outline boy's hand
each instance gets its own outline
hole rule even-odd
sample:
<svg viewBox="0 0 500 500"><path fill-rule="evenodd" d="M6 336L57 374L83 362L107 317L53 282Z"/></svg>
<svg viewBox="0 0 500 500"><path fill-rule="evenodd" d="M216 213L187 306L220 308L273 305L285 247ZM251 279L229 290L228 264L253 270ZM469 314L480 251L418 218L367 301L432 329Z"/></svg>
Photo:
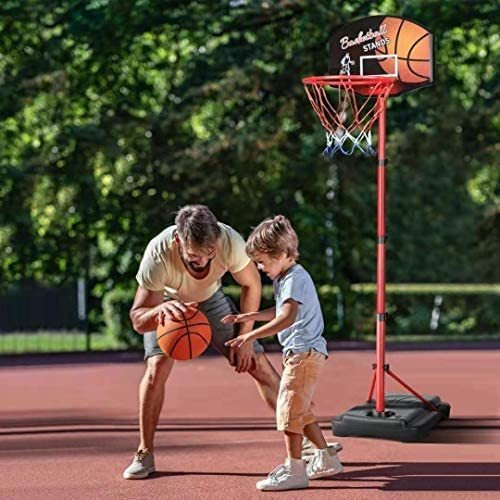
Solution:
<svg viewBox="0 0 500 500"><path fill-rule="evenodd" d="M250 321L250 317L251 313L243 313L239 314L235 314L227 315L221 319L221 322L225 324L230 324L239 323L243 322Z"/></svg>
<svg viewBox="0 0 500 500"><path fill-rule="evenodd" d="M233 339L226 342L225 345L231 348L238 349L243 345L251 340L251 332L248 333L240 335Z"/></svg>

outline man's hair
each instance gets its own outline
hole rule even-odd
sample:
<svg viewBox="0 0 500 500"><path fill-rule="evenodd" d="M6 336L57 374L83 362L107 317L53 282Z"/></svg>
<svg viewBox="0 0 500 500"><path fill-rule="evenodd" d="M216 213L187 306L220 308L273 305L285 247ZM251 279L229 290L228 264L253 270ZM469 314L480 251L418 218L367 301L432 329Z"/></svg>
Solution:
<svg viewBox="0 0 500 500"><path fill-rule="evenodd" d="M221 233L221 231L216 218L209 208L203 205L186 205L177 212L175 219L175 224L177 229L177 233L183 244L198 250L207 250L215 246L217 240Z"/></svg>
<svg viewBox="0 0 500 500"><path fill-rule="evenodd" d="M250 257L254 257L256 252L269 254L273 258L278 257L281 253L285 253L287 257L297 260L299 256L298 247L298 238L288 219L282 215L278 215L274 217L266 219L254 228L247 241L246 246L246 252Z"/></svg>

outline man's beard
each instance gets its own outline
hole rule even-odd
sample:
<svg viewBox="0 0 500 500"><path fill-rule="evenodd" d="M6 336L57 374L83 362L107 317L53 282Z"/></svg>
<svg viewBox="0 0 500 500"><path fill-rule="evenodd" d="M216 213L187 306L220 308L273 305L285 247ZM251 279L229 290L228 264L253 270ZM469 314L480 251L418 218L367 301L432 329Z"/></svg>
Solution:
<svg viewBox="0 0 500 500"><path fill-rule="evenodd" d="M212 259L211 258L205 266L198 266L195 264L187 260L182 257L184 264L194 271L199 273L204 271L208 269L211 263Z"/></svg>
<svg viewBox="0 0 500 500"><path fill-rule="evenodd" d="M194 264L190 262L188 262L189 267L193 270L197 272L201 272L206 270L210 265L210 260L205 266L201 267Z"/></svg>

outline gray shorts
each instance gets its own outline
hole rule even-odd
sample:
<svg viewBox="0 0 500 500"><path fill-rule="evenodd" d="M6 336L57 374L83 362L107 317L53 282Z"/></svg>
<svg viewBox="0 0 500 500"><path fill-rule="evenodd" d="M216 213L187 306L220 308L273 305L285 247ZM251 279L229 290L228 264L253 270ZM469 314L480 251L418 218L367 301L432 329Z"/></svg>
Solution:
<svg viewBox="0 0 500 500"><path fill-rule="evenodd" d="M224 343L237 336L238 328L238 324L223 324L220 320L225 316L229 314L234 314L238 312L236 307L230 298L223 293L222 287L208 299L198 304L199 309L206 315L211 327L212 334L211 345L228 359L230 350ZM145 354L144 359L146 360L150 357L158 355L164 355L157 343L156 331L143 333ZM253 346L256 353L264 353L263 347L258 341L254 341Z"/></svg>

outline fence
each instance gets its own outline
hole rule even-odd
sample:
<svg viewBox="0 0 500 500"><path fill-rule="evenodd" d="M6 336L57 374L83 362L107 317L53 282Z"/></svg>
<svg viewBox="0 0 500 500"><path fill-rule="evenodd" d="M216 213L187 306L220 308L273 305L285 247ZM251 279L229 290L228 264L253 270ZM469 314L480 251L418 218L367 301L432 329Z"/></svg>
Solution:
<svg viewBox="0 0 500 500"><path fill-rule="evenodd" d="M81 290L74 284L53 290L33 284L25 284L0 298L0 354L27 352L74 351L141 348L141 337L132 330L128 314L135 290L116 289L109 292L103 297L101 311L93 311L102 319L92 336L86 330L87 324L82 315ZM401 340L411 341L500 339L500 284L387 284L387 338L389 342ZM325 336L330 339L373 340L375 328L375 286L371 284L355 284L343 290L335 286L319 286L318 290L325 320ZM264 286L262 307L272 304L272 287ZM240 291L239 287L229 286L224 289L238 305Z"/></svg>
<svg viewBox="0 0 500 500"><path fill-rule="evenodd" d="M87 329L85 291L83 282L70 283L60 287L47 287L33 281L24 281L15 286L8 289L0 297L0 353L88 350L90 338Z"/></svg>

